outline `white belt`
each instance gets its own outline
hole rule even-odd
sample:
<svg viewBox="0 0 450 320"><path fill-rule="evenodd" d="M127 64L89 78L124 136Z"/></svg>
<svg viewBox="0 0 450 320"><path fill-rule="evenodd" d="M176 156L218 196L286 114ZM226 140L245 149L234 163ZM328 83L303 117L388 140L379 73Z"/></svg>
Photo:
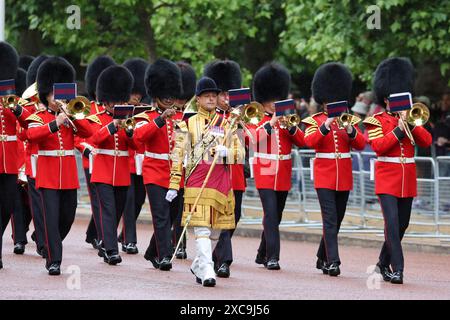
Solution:
<svg viewBox="0 0 450 320"><path fill-rule="evenodd" d="M271 154L255 152L254 155L254 157L263 159L276 160L287 160L291 159L291 154L279 155L275 154Z"/></svg>
<svg viewBox="0 0 450 320"><path fill-rule="evenodd" d="M340 159L351 158L351 154L349 153L344 153L337 152L333 153L316 153L315 156L316 158L331 159Z"/></svg>
<svg viewBox="0 0 450 320"><path fill-rule="evenodd" d="M129 156L129 152L127 151L116 150L108 149L95 149L95 154L99 154L113 156L123 156L121 157Z"/></svg>
<svg viewBox="0 0 450 320"><path fill-rule="evenodd" d="M2 142L17 141L17 136L15 135L12 136L8 135L0 135L0 141Z"/></svg>
<svg viewBox="0 0 450 320"><path fill-rule="evenodd" d="M154 153L146 151L145 152L145 156L151 158L162 160L169 160L169 154L162 154Z"/></svg>
<svg viewBox="0 0 450 320"><path fill-rule="evenodd" d="M394 163L407 163L407 164L411 163L415 163L415 159L412 157L377 157L377 161L383 162Z"/></svg>
<svg viewBox="0 0 450 320"><path fill-rule="evenodd" d="M74 156L74 150L39 150L38 153L39 156L60 157L65 156Z"/></svg>

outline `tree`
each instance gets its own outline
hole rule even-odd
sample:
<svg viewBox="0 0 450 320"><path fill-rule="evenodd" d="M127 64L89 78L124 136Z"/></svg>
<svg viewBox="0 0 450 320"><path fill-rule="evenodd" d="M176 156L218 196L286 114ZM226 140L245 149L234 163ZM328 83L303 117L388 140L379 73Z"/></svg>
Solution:
<svg viewBox="0 0 450 320"><path fill-rule="evenodd" d="M368 4L364 0L332 2L324 0L309 1L305 0L287 0L284 4L286 15L286 30L281 33L281 46L279 54L290 60L296 57L303 57L308 61L318 65L330 61L340 61L349 66L353 73L368 84L378 63L387 57L398 56L410 57L416 66L420 67L425 64L436 64L440 67L441 75L446 77L446 83L449 79L450 63L450 30L448 21L450 13L450 1L392 0L378 1L381 18L381 29L368 29L366 23L371 13L367 13Z"/></svg>

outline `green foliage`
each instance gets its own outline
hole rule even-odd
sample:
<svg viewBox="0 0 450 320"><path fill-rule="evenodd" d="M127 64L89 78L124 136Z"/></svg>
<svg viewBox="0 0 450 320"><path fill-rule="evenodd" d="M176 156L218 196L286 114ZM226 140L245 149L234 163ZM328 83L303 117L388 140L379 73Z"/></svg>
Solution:
<svg viewBox="0 0 450 320"><path fill-rule="evenodd" d="M140 56L152 61L159 56L175 60L186 60L192 63L199 75L205 63L215 58L229 58L239 61L244 71L244 85L250 85L251 74L264 63L274 59L282 62L295 74L305 71L311 73L318 65L330 61L340 61L348 65L354 74L368 84L378 62L390 56L409 56L416 64L428 61L438 61L442 73L448 75L450 70L450 28L449 24L450 2L445 0L428 1L414 0L379 0L377 4L381 11L381 30L369 30L365 24L370 15L367 11L367 1L289 0L172 0L61 0L52 3L45 0L6 0L8 40L21 50L24 36L32 31L37 34L46 53L70 56L84 66L98 54L110 54L119 64L129 57ZM73 3L81 8L81 30L69 30L66 25L69 14L64 10Z"/></svg>

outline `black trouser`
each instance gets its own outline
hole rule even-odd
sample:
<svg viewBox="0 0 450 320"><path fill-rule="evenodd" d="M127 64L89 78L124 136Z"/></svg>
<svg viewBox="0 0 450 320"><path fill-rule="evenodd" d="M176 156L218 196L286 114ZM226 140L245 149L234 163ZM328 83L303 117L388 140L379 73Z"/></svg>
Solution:
<svg viewBox="0 0 450 320"><path fill-rule="evenodd" d="M108 255L114 254L118 254L118 250L117 227L123 212L125 205L128 188L128 186L115 187L111 185L102 183L95 183L95 188L96 188L100 205L100 222L103 245Z"/></svg>
<svg viewBox="0 0 450 320"><path fill-rule="evenodd" d="M128 190L126 203L123 215L123 222L122 231L119 238L124 244L131 243L137 243L136 224L137 219L145 202L146 193L142 175L131 174L131 184Z"/></svg>
<svg viewBox="0 0 450 320"><path fill-rule="evenodd" d="M171 257L173 249L171 235L171 231L170 204L165 198L168 189L154 184L147 184L146 189L149 200L152 217L154 232L148 248L146 254L152 257L157 257L161 260L165 257Z"/></svg>
<svg viewBox="0 0 450 320"><path fill-rule="evenodd" d="M264 229L261 236L261 241L258 250L258 255L267 258L267 260L274 259L279 260L280 252L280 244L279 225L282 219L282 215L285 205L288 193L288 191L277 191L270 189L258 189L264 213L263 224Z"/></svg>
<svg viewBox="0 0 450 320"><path fill-rule="evenodd" d="M408 198L398 198L394 196L386 194L380 194L378 195L384 218L385 224L385 240L380 254L379 261L383 266L387 266L391 265L394 272L404 270L404 258L401 243L401 241L409 224L413 199L412 197Z"/></svg>
<svg viewBox="0 0 450 320"><path fill-rule="evenodd" d="M8 224L11 215L14 210L15 195L17 191L17 174L0 174L0 229L1 233L0 238L0 261L2 257L2 239L4 231Z"/></svg>
<svg viewBox="0 0 450 320"><path fill-rule="evenodd" d="M87 187L90 199L92 213L90 222L88 228L86 232L86 241L90 243L95 239L100 240L101 238L102 230L101 232L100 218L99 201L97 191L94 183L90 183L91 178L91 174L89 173L89 169L84 169L86 179Z"/></svg>
<svg viewBox="0 0 450 320"><path fill-rule="evenodd" d="M181 225L182 216L184 207L184 189L179 189L177 197L170 204L170 211L172 230L172 243L174 250L177 245L181 235L183 228ZM181 247L186 248L186 233L180 246Z"/></svg>
<svg viewBox="0 0 450 320"><path fill-rule="evenodd" d="M349 195L349 191L337 191L329 189L319 188L321 189L316 189L321 209L323 228L323 234L316 257L325 261L329 264L334 263L341 264L338 249L338 234L342 221L344 218Z"/></svg>
<svg viewBox="0 0 450 320"><path fill-rule="evenodd" d="M223 230L220 235L219 240L213 253L213 260L218 268L222 263L226 263L229 265L231 265L233 261L233 257L231 239L234 233L235 229L228 230ZM243 191L234 191L235 203L235 211L234 209L235 217L235 222L236 228L241 216L241 208L243 195Z"/></svg>
<svg viewBox="0 0 450 320"><path fill-rule="evenodd" d="M43 215L42 204L42 200L39 191L35 187L35 179L27 175L28 183L28 193L30 205L31 213L34 225L34 237L38 250L44 249L45 245L45 229Z"/></svg>
<svg viewBox="0 0 450 320"><path fill-rule="evenodd" d="M68 234L74 221L77 205L77 189L71 189L61 190L55 189L39 188L42 202L43 215L45 235L45 240L47 252L46 257L48 266L52 263L61 263L63 250L62 242Z"/></svg>
<svg viewBox="0 0 450 320"><path fill-rule="evenodd" d="M29 224L31 220L31 216L28 201L29 203L26 188L20 184L16 184L17 191L15 195L15 209L12 213L11 217L11 221L13 233L13 238L14 244L20 243L27 244L27 238L26 234L29 229Z"/></svg>

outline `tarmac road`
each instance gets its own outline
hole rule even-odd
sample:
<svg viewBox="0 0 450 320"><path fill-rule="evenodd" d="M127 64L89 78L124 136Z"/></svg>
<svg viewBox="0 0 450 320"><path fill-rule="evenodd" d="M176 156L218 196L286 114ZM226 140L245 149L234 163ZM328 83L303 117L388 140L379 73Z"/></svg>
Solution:
<svg viewBox="0 0 450 320"><path fill-rule="evenodd" d="M188 260L174 260L174 268L169 272L156 270L142 257L152 233L151 225L138 224L138 247L140 251L138 255L129 255L122 253L123 262L117 266L109 266L98 257L96 251L88 244L84 242L88 220L78 218L64 244L62 275L58 277L49 277L44 267L44 260L35 253L35 246L32 242L28 244L24 255L13 255L13 244L10 237L11 231L9 226L4 235L3 254L4 267L0 272L0 282L2 286L0 293L0 299L133 299L169 300L188 299L201 300L205 299L238 300L318 299L450 299L450 255L409 252L405 253L404 285L395 285L381 281L377 274L367 273L368 268L376 263L379 251L375 249L345 246L339 247L342 263L340 277L332 278L315 269L315 255L317 244L303 242L281 241L281 271L269 271L253 262L260 239L237 237L233 239L233 250L235 257L229 280L218 278L216 288L205 288L195 283L194 277L189 270L195 247L192 235L188 239Z"/></svg>

